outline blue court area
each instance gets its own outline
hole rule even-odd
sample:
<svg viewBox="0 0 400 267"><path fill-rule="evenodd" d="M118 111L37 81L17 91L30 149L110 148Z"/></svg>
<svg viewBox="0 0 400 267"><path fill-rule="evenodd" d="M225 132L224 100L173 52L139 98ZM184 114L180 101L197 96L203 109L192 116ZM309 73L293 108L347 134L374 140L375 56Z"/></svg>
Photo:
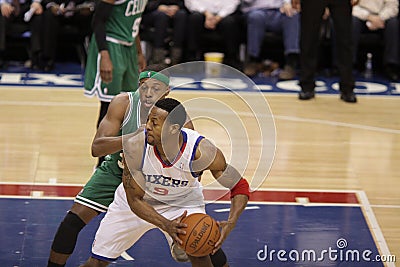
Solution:
<svg viewBox="0 0 400 267"><path fill-rule="evenodd" d="M54 87L76 89L83 89L84 71L79 64L65 62L56 64L56 68L52 72L46 73L38 71L33 71L18 63L12 65L6 70L0 71L0 86L31 86ZM213 86L213 84L220 84L225 85L227 89L240 92L252 92L256 91L280 93L297 93L300 89L297 76L294 80L284 81L279 81L278 76L266 77L262 75L251 78L255 85L248 86L240 80L230 77L204 79L204 73L189 72L184 75L173 77L179 79L185 78L185 83L190 84L200 81L193 86L180 86L179 90L194 90L221 91L221 86ZM354 71L354 75L356 82L354 92L358 95L400 96L400 82L391 82L378 73L374 73L373 77L366 79L362 73ZM323 71L317 74L315 91L319 94L338 94L339 89L338 76L324 75ZM172 84L174 84L174 79L172 79Z"/></svg>
<svg viewBox="0 0 400 267"><path fill-rule="evenodd" d="M224 243L223 247L228 257L229 263L231 267L274 266L361 266L383 266L377 259L379 254L363 213L360 206L305 206L293 204L258 204L249 204L249 209L245 210L235 229ZM59 200L22 198L0 198L0 266L5 267L41 267L46 266L48 254L55 231L71 204L73 200ZM177 266L190 266L189 263L177 263L171 258L166 240L158 230L151 230L136 245L127 252L135 261L129 261L121 258L109 266L156 266L160 267ZM78 266L89 257L91 245L96 230L102 216L98 217L87 226L80 235L76 249L66 266ZM227 219L229 204L208 204L207 209L209 214L218 220Z"/></svg>

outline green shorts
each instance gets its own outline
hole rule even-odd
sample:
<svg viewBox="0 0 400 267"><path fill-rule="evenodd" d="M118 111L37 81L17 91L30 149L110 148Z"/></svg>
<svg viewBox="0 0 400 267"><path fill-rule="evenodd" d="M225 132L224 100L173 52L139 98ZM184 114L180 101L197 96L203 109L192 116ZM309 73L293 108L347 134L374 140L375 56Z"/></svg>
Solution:
<svg viewBox="0 0 400 267"><path fill-rule="evenodd" d="M90 97L97 95L100 101L110 102L114 96L122 92L136 91L138 87L138 77L139 73L137 51L135 44L131 46L127 46L120 44L111 42L107 42L108 49L113 66L113 78L111 83L104 83L101 81L99 65L100 63L100 55L98 51L96 42L95 42L93 36L89 46L87 62L85 72L84 89L85 87L85 95Z"/></svg>
<svg viewBox="0 0 400 267"><path fill-rule="evenodd" d="M116 173L109 169L106 164L103 163L93 174L80 193L76 196L75 201L76 202L100 212L106 212L109 206L114 199L114 194L116 189L122 181L122 177L121 173Z"/></svg>

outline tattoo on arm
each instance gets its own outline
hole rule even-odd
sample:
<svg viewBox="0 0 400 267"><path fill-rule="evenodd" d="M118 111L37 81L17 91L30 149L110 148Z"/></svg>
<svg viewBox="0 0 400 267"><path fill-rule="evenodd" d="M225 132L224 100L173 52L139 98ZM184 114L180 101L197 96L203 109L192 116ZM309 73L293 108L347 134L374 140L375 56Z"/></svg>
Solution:
<svg viewBox="0 0 400 267"><path fill-rule="evenodd" d="M129 170L128 170L126 166L123 171L122 177L123 183L125 188L129 188L135 190L135 187L133 185L132 180L133 182L133 177Z"/></svg>

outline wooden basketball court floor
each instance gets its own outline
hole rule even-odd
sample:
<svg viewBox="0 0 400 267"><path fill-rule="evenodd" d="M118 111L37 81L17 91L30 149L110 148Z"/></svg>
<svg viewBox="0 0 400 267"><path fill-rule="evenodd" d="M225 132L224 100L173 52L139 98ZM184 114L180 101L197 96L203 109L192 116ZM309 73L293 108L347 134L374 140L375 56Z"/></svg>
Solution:
<svg viewBox="0 0 400 267"><path fill-rule="evenodd" d="M291 202L305 207L313 205L312 194L322 195L354 193L380 254L400 255L400 97L359 96L359 103L354 105L339 101L337 95L317 95L315 100L300 102L295 94L284 94L264 93L270 107L276 124L276 149L273 163L267 178L262 182L260 190L277 194L284 192L297 197ZM86 182L92 173L96 160L90 156L90 145L95 132L95 123L98 111L98 100L83 97L82 89L31 87L13 87L0 87L0 148L1 158L0 169L1 195L6 199L11 199L20 194L9 186L45 186L70 185L77 188ZM197 130L211 139L225 151L234 153L236 148L229 148L224 131L215 123L200 119L195 125ZM169 95L183 101L197 97L211 97L240 107L230 93L202 91L174 91ZM53 196L72 196L57 190L47 194L45 189L41 188L21 193L32 199ZM334 202L345 207L348 202L340 200L340 196L336 195L336 200L325 199L315 206L322 207L327 203ZM337 213L338 218L349 225L356 224L344 213ZM37 211L45 219L53 209ZM251 174L256 167L250 162L245 175ZM274 201L284 205L287 201L279 199L262 201L267 202ZM41 253L46 254L51 240L48 240ZM2 212L1 223L7 223L6 213ZM266 213L266 222L273 217L276 213ZM318 265L307 264L295 266L338 266L340 265ZM340 266L370 266L364 262L364 265L346 264ZM252 130L248 129L249 139L256 138L252 136ZM257 251L263 247L258 247L251 257L255 257ZM62 208L62 214L68 208L69 204ZM269 164L259 166L268 170ZM206 176L203 181L210 181L210 177ZM3 251L2 259L8 259ZM395 266L393 262L385 266ZM241 119L246 120L246 113ZM257 147L256 142L250 146ZM52 228L50 239L54 232ZM11 212L10 217L16 216Z"/></svg>

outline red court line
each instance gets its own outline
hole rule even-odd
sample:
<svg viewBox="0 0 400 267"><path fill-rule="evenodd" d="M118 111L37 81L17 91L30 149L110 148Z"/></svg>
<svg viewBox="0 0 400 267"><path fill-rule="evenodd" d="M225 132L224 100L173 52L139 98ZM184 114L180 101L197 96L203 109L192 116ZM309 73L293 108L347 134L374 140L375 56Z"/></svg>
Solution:
<svg viewBox="0 0 400 267"><path fill-rule="evenodd" d="M299 197L304 198L308 198L310 203L329 203L352 204L359 204L356 193L350 192L309 192L287 191L266 191L256 191L251 194L250 201L269 202L297 202L295 199ZM221 192L220 190L205 190L203 193L206 200L211 199L217 194ZM222 200L229 200L229 196L226 195L219 199Z"/></svg>
<svg viewBox="0 0 400 267"><path fill-rule="evenodd" d="M44 185L40 185L18 184L0 184L0 195L24 196L31 196L31 191L43 191L43 196L50 197L72 197L77 195L82 188L81 186L74 186Z"/></svg>
<svg viewBox="0 0 400 267"><path fill-rule="evenodd" d="M289 191L262 190L251 193L250 201L269 202L296 202L296 198L308 198L310 203L328 203L351 204L358 204L360 203L355 192L325 192ZM33 191L41 191L43 197L73 197L78 194L82 188L81 186L57 185L13 184L0 184L0 195L23 196L31 196ZM213 189L205 189L203 193L206 200L215 200L216 198L220 200L229 200L229 196L228 191Z"/></svg>

